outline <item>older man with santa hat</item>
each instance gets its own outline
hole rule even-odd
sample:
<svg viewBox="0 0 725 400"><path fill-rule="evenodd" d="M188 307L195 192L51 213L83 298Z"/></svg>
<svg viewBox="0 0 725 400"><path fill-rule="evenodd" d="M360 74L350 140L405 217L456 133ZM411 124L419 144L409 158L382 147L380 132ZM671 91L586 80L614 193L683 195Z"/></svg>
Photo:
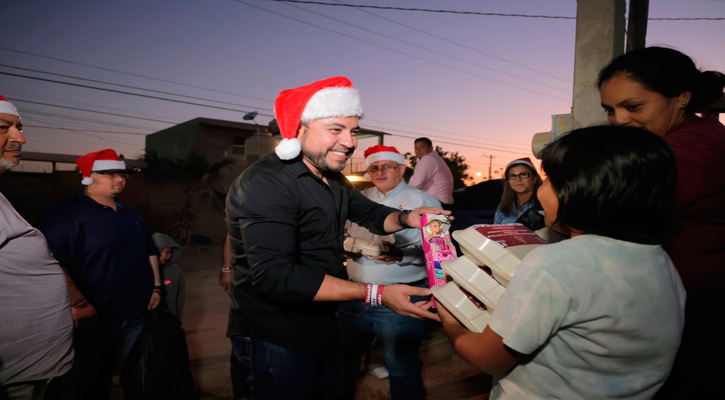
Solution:
<svg viewBox="0 0 725 400"><path fill-rule="evenodd" d="M425 399L425 394L421 373L422 364L417 355L423 338L424 324L422 320L398 314L384 307L366 307L358 302L344 302L338 312L343 358L346 364L346 398L353 399L356 381L359 374L362 353L367 350L376 337L381 347L389 375L390 390L393 399ZM382 285L403 284L428 288L421 229L406 229L382 237L355 223L348 221L346 225L346 235L353 239L381 243L388 249L376 256L364 256L352 253L347 261L347 272L351 281ZM375 186L361 191L363 195L376 202L402 211L424 206L431 207L441 207L441 203L433 196L404 182L405 158L395 147L376 145L365 150L366 174Z"/></svg>

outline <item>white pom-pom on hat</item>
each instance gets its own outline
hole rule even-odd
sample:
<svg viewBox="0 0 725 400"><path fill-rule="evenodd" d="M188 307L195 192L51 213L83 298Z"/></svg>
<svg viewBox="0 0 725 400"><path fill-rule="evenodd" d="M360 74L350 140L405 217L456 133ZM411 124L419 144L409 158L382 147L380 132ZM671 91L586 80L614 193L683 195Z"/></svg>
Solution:
<svg viewBox="0 0 725 400"><path fill-rule="evenodd" d="M301 150L301 144L299 140L295 138L291 139L282 139L282 140L275 149L275 153L283 160L288 160L292 159L296 157L300 154Z"/></svg>

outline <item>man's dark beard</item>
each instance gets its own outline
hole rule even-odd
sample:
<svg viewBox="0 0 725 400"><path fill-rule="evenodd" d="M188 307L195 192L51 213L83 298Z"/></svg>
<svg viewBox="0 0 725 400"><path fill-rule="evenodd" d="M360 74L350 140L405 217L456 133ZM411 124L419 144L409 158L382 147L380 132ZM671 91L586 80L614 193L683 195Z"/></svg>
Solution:
<svg viewBox="0 0 725 400"><path fill-rule="evenodd" d="M330 149L322 152L314 153L306 151L303 145L302 150L303 157L309 161L313 165L321 171L340 172L345 168L346 162L344 162L338 167L333 167L328 164L326 160L326 156Z"/></svg>

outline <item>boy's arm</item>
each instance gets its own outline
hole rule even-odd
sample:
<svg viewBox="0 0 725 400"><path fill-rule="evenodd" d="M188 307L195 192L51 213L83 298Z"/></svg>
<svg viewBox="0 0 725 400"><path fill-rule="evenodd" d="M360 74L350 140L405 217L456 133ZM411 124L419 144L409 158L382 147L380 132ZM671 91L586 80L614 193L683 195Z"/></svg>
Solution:
<svg viewBox="0 0 725 400"><path fill-rule="evenodd" d="M504 345L502 337L497 334L487 325L482 333L473 332L464 327L442 304L437 303L437 308L444 330L457 353L464 359L485 373L490 375L506 373L518 363L520 354Z"/></svg>

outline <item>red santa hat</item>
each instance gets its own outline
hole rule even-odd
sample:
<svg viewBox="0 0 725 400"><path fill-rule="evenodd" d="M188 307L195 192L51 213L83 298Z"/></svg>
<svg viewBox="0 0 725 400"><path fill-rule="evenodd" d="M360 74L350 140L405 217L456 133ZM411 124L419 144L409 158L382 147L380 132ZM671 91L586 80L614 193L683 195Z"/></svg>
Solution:
<svg viewBox="0 0 725 400"><path fill-rule="evenodd" d="M91 175L92 172L110 171L124 171L127 169L124 161L120 159L116 152L111 149L105 149L99 151L87 154L77 158L76 163L81 173L83 178L81 183L84 185L90 185L93 181Z"/></svg>
<svg viewBox="0 0 725 400"><path fill-rule="evenodd" d="M7 100L4 96L0 95L0 113L2 113L14 115L19 117L19 114L15 106Z"/></svg>
<svg viewBox="0 0 725 400"><path fill-rule="evenodd" d="M307 123L320 118L345 117L363 117L360 94L353 86L349 79L345 77L333 77L296 88L285 90L280 93L275 102L275 114L283 139L274 151L282 160L288 160L297 157L301 150L301 143L296 139L299 123Z"/></svg>
<svg viewBox="0 0 725 400"><path fill-rule="evenodd" d="M399 164L403 164L405 161L405 157L399 153L397 149L391 146L375 145L365 150L364 154L365 158L366 168L367 168L372 164L378 161L382 161L386 160L393 161Z"/></svg>
<svg viewBox="0 0 725 400"><path fill-rule="evenodd" d="M507 170L512 167L518 164L525 165L526 165L535 170L537 170L536 169L531 160L528 156L523 158L517 159L512 161L508 164L506 168Z"/></svg>
<svg viewBox="0 0 725 400"><path fill-rule="evenodd" d="M399 153L397 149L391 146L376 145L366 149L364 153L366 169L372 164L379 161L383 161L387 160L395 162L402 165L405 161L405 157ZM365 178L370 179L369 174L365 173Z"/></svg>

